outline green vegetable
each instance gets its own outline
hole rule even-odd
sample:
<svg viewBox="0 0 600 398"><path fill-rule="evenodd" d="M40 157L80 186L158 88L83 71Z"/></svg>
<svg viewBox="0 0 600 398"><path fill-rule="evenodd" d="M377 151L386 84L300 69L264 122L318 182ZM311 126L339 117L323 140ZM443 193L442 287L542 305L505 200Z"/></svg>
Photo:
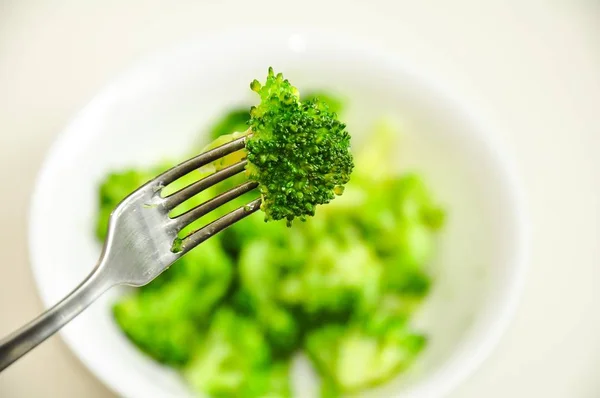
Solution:
<svg viewBox="0 0 600 398"><path fill-rule="evenodd" d="M344 393L356 392L381 383L393 377L399 372L410 366L425 347L427 340L423 334L413 331L409 323L410 314L414 309L398 296L387 294L381 298L378 308L368 313L358 314L346 324L330 324L309 333L305 341L305 350L323 377L322 395L334 397Z"/></svg>
<svg viewBox="0 0 600 398"><path fill-rule="evenodd" d="M375 325L373 320L356 321L346 325L329 325L316 330L309 334L306 340L306 350L325 380L325 396L336 396L338 392L353 393L387 380L410 365L425 346L426 338L422 335L411 331L402 317L390 316L383 320L381 325ZM373 319L379 321L377 313Z"/></svg>
<svg viewBox="0 0 600 398"><path fill-rule="evenodd" d="M256 323L250 319L238 315L231 309L224 307L217 312L202 343L197 347L194 357L184 371L186 378L196 390L205 392L216 397L287 397L291 396L288 374L288 363L283 361L273 361L270 348L267 340Z"/></svg>
<svg viewBox="0 0 600 398"><path fill-rule="evenodd" d="M267 335L275 351L285 354L289 354L299 347L299 327L296 320L286 308L276 302L276 287L280 282L282 269L285 262L286 253L274 246L267 240L258 240L247 243L242 249L239 259L239 275L240 291L237 299L238 305L257 320Z"/></svg>
<svg viewBox="0 0 600 398"><path fill-rule="evenodd" d="M305 313L313 315L323 313L343 315L356 310L367 310L376 305L380 289L380 280L382 266L369 248L358 241L351 241L343 243L338 242L332 237L324 236L310 247L306 263L295 272L290 272L280 279L279 297L283 303L300 307Z"/></svg>
<svg viewBox="0 0 600 398"><path fill-rule="evenodd" d="M321 395L330 398L362 392L365 388L383 383L410 367L426 347L427 337L411 325L412 318L434 283L430 265L436 246L436 237L445 221L444 213L419 174L397 175L390 165L393 160L397 131L390 123L381 123L369 133L369 141L355 153L356 168L342 196L319 210L319 215L289 228L284 223L264 222L264 216L253 214L198 246L149 284L119 299L114 306L115 320L123 332L140 350L156 360L178 369L195 391L214 397L274 398L291 396L290 364L291 356L300 351L307 353L321 379ZM104 237L110 212L124 197L168 166L164 164L145 170L125 170L108 175L100 187L97 232L100 239ZM198 195L174 210L174 216L249 178L241 174ZM244 150L175 182L168 190L176 190L245 156ZM282 79L270 73L270 94L295 91ZM210 214L217 217L248 202L250 197L244 196ZM218 138L205 148L215 147L249 132L240 129ZM270 109L286 110L288 105L278 97L269 99ZM231 112L212 131L221 128L233 119ZM203 218L186 229L190 230L209 221ZM318 93L319 98L327 98L327 93Z"/></svg>
<svg viewBox="0 0 600 398"><path fill-rule="evenodd" d="M338 120L336 114L330 111L327 105L317 98L300 102L298 91L280 73L276 75L271 67L266 82L263 86L255 79L251 85L252 90L258 93L262 102L251 110L250 125L253 133L247 144L248 170L249 179L259 182L259 187L263 200L261 208L265 213L265 221L286 219L289 225L294 218L298 217L303 220L308 216L313 216L317 205L328 203L337 195L341 194L343 185L348 183L353 166L352 156L350 152L350 137L345 129L345 125Z"/></svg>

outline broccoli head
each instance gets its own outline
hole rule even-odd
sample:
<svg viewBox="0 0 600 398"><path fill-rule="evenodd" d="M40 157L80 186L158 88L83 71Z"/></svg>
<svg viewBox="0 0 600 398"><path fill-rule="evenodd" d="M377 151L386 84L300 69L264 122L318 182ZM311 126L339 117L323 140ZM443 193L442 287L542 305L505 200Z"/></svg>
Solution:
<svg viewBox="0 0 600 398"><path fill-rule="evenodd" d="M353 320L347 325L330 324L315 330L308 334L305 345L308 354L323 378L323 396L336 396L342 393L351 393L386 381L413 363L417 356L426 346L426 337L412 331L407 322L407 316L393 308L384 305L370 315Z"/></svg>
<svg viewBox="0 0 600 398"><path fill-rule="evenodd" d="M127 336L136 346L156 360L174 366L180 366L188 361L194 345L200 340L199 333L193 318L189 315L190 305L189 298L194 296L194 290L188 283L168 284L164 289L158 290L154 289L128 296L123 298L114 306L113 311L116 322Z"/></svg>
<svg viewBox="0 0 600 398"><path fill-rule="evenodd" d="M238 269L239 273L239 291L236 300L239 307L256 319L266 334L276 353L286 355L292 353L299 345L299 327L297 321L287 309L276 301L276 290L285 269L286 252L267 240L260 239L249 242L240 253Z"/></svg>
<svg viewBox="0 0 600 398"><path fill-rule="evenodd" d="M246 317L236 314L231 308L222 307L214 316L206 336L202 343L197 348L192 359L184 371L186 378L195 389L215 397L245 397L250 398L273 397L287 397L291 396L287 362L273 360L268 342L257 323Z"/></svg>
<svg viewBox="0 0 600 398"><path fill-rule="evenodd" d="M331 237L323 236L321 241L313 244L305 264L297 269L287 273L281 280L278 287L280 300L288 305L300 307L307 315L312 317L324 314L335 315L343 315L355 311L368 311L377 301L380 289L381 264L368 247L356 241L342 242Z"/></svg>
<svg viewBox="0 0 600 398"><path fill-rule="evenodd" d="M338 120L337 115L329 110L328 105L317 98L300 102L298 90L279 74L275 75L274 70L270 68L266 82L263 86L256 80L251 83L252 90L258 93L262 102L250 111L250 125L252 134L247 143L247 155L248 161L247 172L250 179L258 182L263 201L261 209L265 212L265 221L286 219L289 226L294 218L304 219L315 214L315 206L329 202L337 195L343 193L343 185L348 182L353 168L353 160L350 151L350 137L344 124Z"/></svg>

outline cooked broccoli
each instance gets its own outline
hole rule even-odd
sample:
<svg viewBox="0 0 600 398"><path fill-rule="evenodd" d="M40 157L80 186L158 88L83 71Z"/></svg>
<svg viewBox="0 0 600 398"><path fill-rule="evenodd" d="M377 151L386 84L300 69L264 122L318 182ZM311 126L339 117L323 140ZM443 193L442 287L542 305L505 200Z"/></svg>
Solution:
<svg viewBox="0 0 600 398"><path fill-rule="evenodd" d="M274 361L271 352L268 342L258 325L250 319L236 314L232 309L224 307L215 314L209 329L201 344L196 349L193 358L184 371L186 378L195 389L215 397L274 397L287 397L291 395L288 372L289 363L282 361Z"/></svg>
<svg viewBox="0 0 600 398"><path fill-rule="evenodd" d="M175 366L184 365L189 359L193 348L199 341L198 330L193 319L189 314L190 298L195 296L195 292L186 284L169 284L165 289L144 291L121 299L114 307L113 311L116 322L126 335L143 351L159 362Z"/></svg>
<svg viewBox="0 0 600 398"><path fill-rule="evenodd" d="M327 105L316 98L300 102L298 91L280 73L276 75L270 67L266 82L263 86L255 79L250 86L261 97L261 103L250 111L250 123L252 134L247 143L248 162L247 171L250 179L258 182L263 201L261 208L265 213L265 221L286 219L289 225L296 216L303 220L308 216L314 215L316 206L330 202L335 196L343 193L343 185L348 182L353 168L352 156L350 152L350 136L335 114L329 110Z"/></svg>
<svg viewBox="0 0 600 398"><path fill-rule="evenodd" d="M339 230L346 234L351 231L370 243L376 255L383 264L382 289L413 297L424 297L428 290L431 282L430 271L426 268L434 253L436 234L445 221L445 214L441 207L434 201L422 178L413 173L398 177L388 166L393 162L393 152L389 149L394 147L395 132L388 123L380 123L369 141L356 158L357 169L352 181L347 185L345 194L332 205L325 207L319 221L335 231Z"/></svg>
<svg viewBox="0 0 600 398"><path fill-rule="evenodd" d="M299 328L297 321L291 313L276 301L276 290L286 263L287 253L268 240L256 240L245 245L242 249L239 259L239 278L240 290L237 298L237 304L258 321L277 353L285 355L291 353L299 347Z"/></svg>
<svg viewBox="0 0 600 398"><path fill-rule="evenodd" d="M323 395L334 396L343 393L351 393L380 383L387 380L410 365L425 346L426 338L421 334L413 332L408 325L406 315L383 306L367 317L363 317L353 321L346 325L329 325L311 332L307 337L305 346L309 356L323 377L324 388Z"/></svg>
<svg viewBox="0 0 600 398"><path fill-rule="evenodd" d="M340 242L332 237L323 236L319 241L312 244L304 265L294 272L289 272L279 280L279 299L289 305L299 306L308 315L317 316L322 313L333 315L345 315L359 309L364 310L371 308L376 303L380 290L381 264L372 251L366 246L355 241Z"/></svg>

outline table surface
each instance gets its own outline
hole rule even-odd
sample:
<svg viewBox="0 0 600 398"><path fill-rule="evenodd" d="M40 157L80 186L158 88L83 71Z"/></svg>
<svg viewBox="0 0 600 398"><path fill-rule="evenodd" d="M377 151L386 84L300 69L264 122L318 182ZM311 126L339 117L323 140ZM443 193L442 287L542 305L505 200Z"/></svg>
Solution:
<svg viewBox="0 0 600 398"><path fill-rule="evenodd" d="M36 173L51 142L69 120L108 81L139 58L199 33L216 31L246 23L275 20L274 14L286 9L295 24L331 27L381 42L444 83L474 105L502 132L502 139L515 156L526 193L532 229L532 252L526 288L515 319L492 356L450 397L600 397L600 310L600 213L600 158L594 156L600 145L600 3L593 0L517 1L371 1L367 2L306 0L289 4L276 1L157 1L68 1L0 0L0 181L5 187L0 214L0 335L4 335L42 311L29 268L26 241L27 208ZM79 363L58 337L54 337L0 375L0 397L113 397L112 393Z"/></svg>

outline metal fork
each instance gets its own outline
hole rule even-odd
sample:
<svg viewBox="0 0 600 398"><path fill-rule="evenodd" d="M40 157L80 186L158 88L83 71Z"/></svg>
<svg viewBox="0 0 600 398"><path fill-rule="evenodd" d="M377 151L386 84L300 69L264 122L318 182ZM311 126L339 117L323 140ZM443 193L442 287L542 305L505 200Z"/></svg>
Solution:
<svg viewBox="0 0 600 398"><path fill-rule="evenodd" d="M142 286L149 283L187 252L220 231L258 210L262 199L256 199L180 239L178 235L183 228L222 205L256 188L259 184L249 181L237 186L176 217L170 217L169 213L177 206L204 190L243 171L246 165L246 159L216 172L164 198L161 194L163 188L189 173L226 155L244 148L248 137L243 137L206 152L169 170L150 181L124 199L111 214L108 233L100 259L85 280L60 302L32 321L0 341L0 372L56 332L86 308L109 288L118 285Z"/></svg>

